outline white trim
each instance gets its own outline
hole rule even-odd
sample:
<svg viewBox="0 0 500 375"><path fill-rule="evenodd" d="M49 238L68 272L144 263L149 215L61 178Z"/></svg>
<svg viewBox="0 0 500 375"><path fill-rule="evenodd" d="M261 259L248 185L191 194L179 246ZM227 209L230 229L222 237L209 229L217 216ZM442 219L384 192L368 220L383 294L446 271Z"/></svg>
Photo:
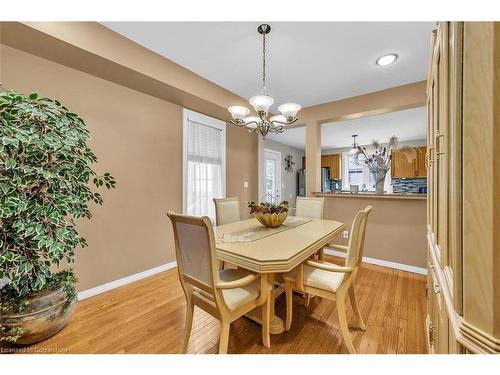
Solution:
<svg viewBox="0 0 500 375"><path fill-rule="evenodd" d="M427 269L425 268L409 265L394 262L373 258L363 257L363 262L367 263L381 266L394 269L410 272L423 275L427 275ZM324 252L327 254L344 258L346 257L346 253L326 248L325 248Z"/></svg>
<svg viewBox="0 0 500 375"><path fill-rule="evenodd" d="M174 261L133 275L132 275L98 286L90 289L79 292L77 296L79 301L88 298L108 291L119 287L145 278L159 273L176 267L177 265L176 261Z"/></svg>
<svg viewBox="0 0 500 375"><path fill-rule="evenodd" d="M222 150L222 189L223 197L226 197L226 147L227 149L226 140L226 124L224 121L199 113L183 108L183 213L186 214L187 200L186 190L187 186L187 149L188 141L187 137L188 131L188 122L190 121L211 127L221 130L222 134L222 143L224 146Z"/></svg>

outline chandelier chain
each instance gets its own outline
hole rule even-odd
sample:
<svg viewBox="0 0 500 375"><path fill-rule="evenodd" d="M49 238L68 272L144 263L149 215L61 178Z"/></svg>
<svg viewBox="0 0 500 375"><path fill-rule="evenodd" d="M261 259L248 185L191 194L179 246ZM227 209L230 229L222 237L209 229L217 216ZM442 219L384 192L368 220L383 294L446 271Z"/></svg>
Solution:
<svg viewBox="0 0 500 375"><path fill-rule="evenodd" d="M266 95L267 88L266 87L266 41L266 28L264 28L263 37L263 53L262 62L263 66L262 77L262 94Z"/></svg>

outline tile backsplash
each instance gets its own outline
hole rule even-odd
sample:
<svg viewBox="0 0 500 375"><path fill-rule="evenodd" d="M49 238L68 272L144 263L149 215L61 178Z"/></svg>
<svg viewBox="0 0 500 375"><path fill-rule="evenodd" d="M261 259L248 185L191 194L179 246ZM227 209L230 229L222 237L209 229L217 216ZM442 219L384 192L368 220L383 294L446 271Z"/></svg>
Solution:
<svg viewBox="0 0 500 375"><path fill-rule="evenodd" d="M331 191L338 191L342 190L342 180L340 179L331 179L330 182L330 187Z"/></svg>
<svg viewBox="0 0 500 375"><path fill-rule="evenodd" d="M416 179L408 178L393 178L392 181L393 193L419 193L419 188L423 187L427 188L427 178L414 178Z"/></svg>

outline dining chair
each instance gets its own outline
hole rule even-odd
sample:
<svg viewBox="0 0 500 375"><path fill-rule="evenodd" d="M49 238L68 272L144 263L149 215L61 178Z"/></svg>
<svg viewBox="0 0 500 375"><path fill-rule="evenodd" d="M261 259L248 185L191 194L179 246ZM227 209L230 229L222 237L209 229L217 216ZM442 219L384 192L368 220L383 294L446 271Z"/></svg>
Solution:
<svg viewBox="0 0 500 375"><path fill-rule="evenodd" d="M324 219L324 213L325 197L297 197L296 201L295 216L313 219ZM316 253L319 259L323 259L324 255L323 249L321 249Z"/></svg>
<svg viewBox="0 0 500 375"><path fill-rule="evenodd" d="M177 265L180 281L186 297L186 311L184 340L181 352L186 353L189 341L192 326L194 306L197 306L221 321L219 349L220 354L227 354L230 327L231 323L258 306L262 306L262 338L264 346L269 347L270 338L269 325L271 306L267 296L269 291L266 276L254 274L240 269L231 269L219 270L213 228L210 220L207 216L199 217L176 214L168 211L168 216L171 220L173 227Z"/></svg>
<svg viewBox="0 0 500 375"><path fill-rule="evenodd" d="M292 321L293 298L293 289L336 301L338 317L342 335L349 353L355 353L348 327L345 302L347 294L349 295L353 310L358 320L361 329L366 331L366 326L361 315L355 292L354 282L363 258L365 233L368 216L372 210L372 206L367 206L366 208L358 212L353 221L348 246L336 245L332 244L328 246L347 252L344 267L322 260L307 260L290 272L284 275L286 298L286 330L290 329Z"/></svg>
<svg viewBox="0 0 500 375"><path fill-rule="evenodd" d="M325 197L297 197L296 199L295 216L299 217L320 219L324 219L324 207Z"/></svg>
<svg viewBox="0 0 500 375"><path fill-rule="evenodd" d="M213 200L215 205L216 221L216 225L218 226L235 222L240 221L240 209L239 202L238 198L234 197L235 198L214 198Z"/></svg>
<svg viewBox="0 0 500 375"><path fill-rule="evenodd" d="M239 200L236 196L231 198L215 198L213 199L215 207L216 219L216 226L218 226L235 222L240 221L240 211ZM220 265L220 269L225 269L225 262L221 260Z"/></svg>

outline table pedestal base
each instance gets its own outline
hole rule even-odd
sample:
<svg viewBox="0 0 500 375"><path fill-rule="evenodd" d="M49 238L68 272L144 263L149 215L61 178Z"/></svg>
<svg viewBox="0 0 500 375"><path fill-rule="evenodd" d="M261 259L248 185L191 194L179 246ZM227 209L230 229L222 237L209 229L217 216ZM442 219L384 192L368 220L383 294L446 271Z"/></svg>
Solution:
<svg viewBox="0 0 500 375"><path fill-rule="evenodd" d="M284 321L277 316L275 314L272 318L270 324L270 334L282 334L285 330L285 325ZM249 319L261 325L262 325L261 315L262 307L258 306L245 315ZM279 286L274 289L274 300L276 300L285 290L283 286ZM274 314L274 304L272 309Z"/></svg>

